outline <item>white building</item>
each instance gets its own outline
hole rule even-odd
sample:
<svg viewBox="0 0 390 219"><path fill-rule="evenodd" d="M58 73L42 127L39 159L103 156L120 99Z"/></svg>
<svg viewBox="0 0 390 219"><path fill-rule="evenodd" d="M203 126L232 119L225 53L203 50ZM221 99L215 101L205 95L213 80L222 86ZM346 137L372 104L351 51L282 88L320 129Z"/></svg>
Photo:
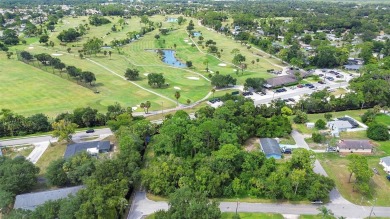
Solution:
<svg viewBox="0 0 390 219"><path fill-rule="evenodd" d="M385 157L381 158L379 164L383 166L384 167L384 171L389 174L390 174L390 156Z"/></svg>

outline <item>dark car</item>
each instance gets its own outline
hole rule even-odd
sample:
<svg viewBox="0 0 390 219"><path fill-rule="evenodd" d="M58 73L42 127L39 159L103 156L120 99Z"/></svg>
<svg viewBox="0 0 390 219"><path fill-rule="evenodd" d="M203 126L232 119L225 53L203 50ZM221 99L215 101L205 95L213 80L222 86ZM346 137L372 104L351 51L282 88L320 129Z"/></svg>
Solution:
<svg viewBox="0 0 390 219"><path fill-rule="evenodd" d="M319 74L320 77L324 76L324 74Z"/></svg>
<svg viewBox="0 0 390 219"><path fill-rule="evenodd" d="M291 148L287 148L283 150L285 151L282 153L287 154L292 154L292 149Z"/></svg>
<svg viewBox="0 0 390 219"><path fill-rule="evenodd" d="M96 131L93 129L89 129L85 132L88 133L94 133Z"/></svg>
<svg viewBox="0 0 390 219"><path fill-rule="evenodd" d="M295 99L291 98L288 98L289 101L294 102L295 102Z"/></svg>
<svg viewBox="0 0 390 219"><path fill-rule="evenodd" d="M334 78L332 77L328 77L326 78L330 81L334 81Z"/></svg>
<svg viewBox="0 0 390 219"><path fill-rule="evenodd" d="M297 85L298 88L302 88L305 87L301 84Z"/></svg>
<svg viewBox="0 0 390 219"><path fill-rule="evenodd" d="M390 175L387 175L386 177L390 182Z"/></svg>
<svg viewBox="0 0 390 219"><path fill-rule="evenodd" d="M322 81L317 82L320 84L326 84L326 82Z"/></svg>

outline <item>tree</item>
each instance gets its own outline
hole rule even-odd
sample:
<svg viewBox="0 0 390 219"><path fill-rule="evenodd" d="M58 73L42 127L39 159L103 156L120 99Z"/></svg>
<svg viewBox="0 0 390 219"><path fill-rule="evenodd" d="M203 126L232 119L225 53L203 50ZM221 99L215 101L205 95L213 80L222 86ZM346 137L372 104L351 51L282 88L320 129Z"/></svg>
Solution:
<svg viewBox="0 0 390 219"><path fill-rule="evenodd" d="M151 73L147 75L148 79L148 84L153 87L156 87L161 88L165 83L165 79L162 73L158 74L159 73Z"/></svg>
<svg viewBox="0 0 390 219"><path fill-rule="evenodd" d="M186 65L189 69L190 68L193 66L192 61L186 61Z"/></svg>
<svg viewBox="0 0 390 219"><path fill-rule="evenodd" d="M93 73L89 71L83 71L85 72L81 72L81 77L84 81L86 83L90 83L91 87L92 86L92 82L96 81L96 77L95 77L94 73Z"/></svg>
<svg viewBox="0 0 390 219"><path fill-rule="evenodd" d="M20 42L19 41L18 35L16 31L11 29L5 29L3 32L2 41L5 43L3 44L10 45L16 45Z"/></svg>
<svg viewBox="0 0 390 219"><path fill-rule="evenodd" d="M65 161L62 157L61 159L55 160L51 162L47 168L45 176L48 181L49 184L53 186L57 186L60 187L65 186L68 182L67 173L65 172L63 166L64 168Z"/></svg>
<svg viewBox="0 0 390 219"><path fill-rule="evenodd" d="M157 40L161 39L160 38L160 35L157 34L153 37Z"/></svg>
<svg viewBox="0 0 390 219"><path fill-rule="evenodd" d="M101 47L103 46L103 41L100 39L95 37L89 40L84 44L83 45L83 50L87 52L87 54L95 54L95 55L101 51Z"/></svg>
<svg viewBox="0 0 390 219"><path fill-rule="evenodd" d="M58 137L58 141L66 140L68 142L72 139L71 134L73 134L75 133L75 129L79 126L78 125L66 120L60 120L60 121L52 123L53 132L53 136L56 137Z"/></svg>
<svg viewBox="0 0 390 219"><path fill-rule="evenodd" d="M39 172L39 168L32 163L21 156L12 159L5 157L0 157L0 191L3 191L4 198L9 196L9 194L4 194L8 192L15 195L31 191L32 188L36 185L37 181L37 177Z"/></svg>
<svg viewBox="0 0 390 219"><path fill-rule="evenodd" d="M389 136L390 137L388 129L386 125L374 123L375 124L370 125L367 130L367 137L374 140L379 141L385 141L389 140Z"/></svg>
<svg viewBox="0 0 390 219"><path fill-rule="evenodd" d="M156 214L156 218L184 219L191 219L195 218L204 219L217 219L221 218L221 212L218 206L218 203L214 201L209 201L205 194L198 191L193 191L187 187L185 187L176 190L171 196L170 194L169 205L170 207L168 211L158 211Z"/></svg>
<svg viewBox="0 0 390 219"><path fill-rule="evenodd" d="M245 66L243 62L245 62L246 58L241 54L236 54L233 59L233 61L232 59L233 64L238 65L241 69L243 73L243 71Z"/></svg>
<svg viewBox="0 0 390 219"><path fill-rule="evenodd" d="M307 114L299 110L294 114L296 115L293 120L294 122L298 124L302 124L308 121Z"/></svg>
<svg viewBox="0 0 390 219"><path fill-rule="evenodd" d="M39 43L44 43L44 44L48 42L49 40L49 36L47 35L42 35L41 37L40 35Z"/></svg>
<svg viewBox="0 0 390 219"><path fill-rule="evenodd" d="M81 34L73 28L69 28L68 30L64 30L56 37L62 42L71 42L76 41L77 38L81 36Z"/></svg>
<svg viewBox="0 0 390 219"><path fill-rule="evenodd" d="M313 132L312 135L312 140L316 143L322 143L326 140L325 136L319 133L317 133Z"/></svg>
<svg viewBox="0 0 390 219"><path fill-rule="evenodd" d="M6 55L9 60L13 54L13 52L6 52Z"/></svg>
<svg viewBox="0 0 390 219"><path fill-rule="evenodd" d="M112 51L109 51L108 53L111 59Z"/></svg>
<svg viewBox="0 0 390 219"><path fill-rule="evenodd" d="M319 216L320 216L324 219L332 219L334 218L333 214L334 215L332 211L329 208L328 210L325 206L321 206L316 209L320 211Z"/></svg>
<svg viewBox="0 0 390 219"><path fill-rule="evenodd" d="M325 129L326 128L326 124L324 120L320 119L318 119L315 123L315 127L318 129Z"/></svg>
<svg viewBox="0 0 390 219"><path fill-rule="evenodd" d="M264 86L266 83L265 79L263 78L247 78L245 81L244 86L244 90L247 90L251 88L256 92L260 92L263 91L264 87Z"/></svg>
<svg viewBox="0 0 390 219"><path fill-rule="evenodd" d="M180 97L180 92L179 91L175 91L175 94L174 95L177 100L177 107L178 105L179 107L178 100Z"/></svg>
<svg viewBox="0 0 390 219"><path fill-rule="evenodd" d="M32 54L26 51L22 51L20 54L20 55L22 58L23 59L27 61L29 61L33 59L33 55L30 55Z"/></svg>
<svg viewBox="0 0 390 219"><path fill-rule="evenodd" d="M128 68L127 70L126 68L125 77L129 80L136 80L139 76L139 71L136 69L132 69Z"/></svg>
<svg viewBox="0 0 390 219"><path fill-rule="evenodd" d="M217 74L219 75L214 75L211 79L211 83L212 85L218 87L216 88L221 88L226 87L230 85L235 85L237 80L238 79L236 79L229 75L225 75Z"/></svg>
<svg viewBox="0 0 390 219"><path fill-rule="evenodd" d="M3 190L0 189L0 213L2 213L7 214L10 209L10 205L13 203L14 199L14 194L11 192L10 192Z"/></svg>
<svg viewBox="0 0 390 219"><path fill-rule="evenodd" d="M362 155L356 154L352 154L347 157L350 162L348 164L348 169L350 172L349 182L351 182L352 175L356 176L355 177L355 181L353 186L353 190L357 189L359 191L364 194L369 194L370 192L370 188L369 184L370 180L373 175L373 171L369 168L367 158Z"/></svg>
<svg viewBox="0 0 390 219"><path fill-rule="evenodd" d="M151 102L150 101L146 101L144 106L146 110L146 113L148 113L149 109L151 106Z"/></svg>
<svg viewBox="0 0 390 219"><path fill-rule="evenodd" d="M326 113L325 112L324 117L327 121L330 121L332 117L332 114L330 113Z"/></svg>
<svg viewBox="0 0 390 219"><path fill-rule="evenodd" d="M214 97L214 95L216 91L213 87L213 89L211 91L213 95L213 99Z"/></svg>

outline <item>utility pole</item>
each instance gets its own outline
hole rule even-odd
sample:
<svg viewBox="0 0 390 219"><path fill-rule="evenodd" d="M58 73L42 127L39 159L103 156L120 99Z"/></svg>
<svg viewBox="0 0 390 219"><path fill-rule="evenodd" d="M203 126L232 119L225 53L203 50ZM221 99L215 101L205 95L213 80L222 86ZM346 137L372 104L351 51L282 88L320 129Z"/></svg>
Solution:
<svg viewBox="0 0 390 219"><path fill-rule="evenodd" d="M376 204L377 199L376 197L373 204L368 218L370 219L374 209L375 204Z"/></svg>

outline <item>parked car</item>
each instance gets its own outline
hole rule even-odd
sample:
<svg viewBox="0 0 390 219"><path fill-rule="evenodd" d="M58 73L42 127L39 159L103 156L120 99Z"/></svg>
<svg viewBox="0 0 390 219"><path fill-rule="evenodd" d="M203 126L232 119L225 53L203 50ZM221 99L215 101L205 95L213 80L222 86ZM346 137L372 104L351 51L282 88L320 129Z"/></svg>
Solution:
<svg viewBox="0 0 390 219"><path fill-rule="evenodd" d="M390 182L390 175L387 175L386 177Z"/></svg>
<svg viewBox="0 0 390 219"><path fill-rule="evenodd" d="M322 204L324 203L320 200L314 200L310 203L315 204Z"/></svg>
<svg viewBox="0 0 390 219"><path fill-rule="evenodd" d="M244 92L242 93L244 97L245 96L253 95L253 93L251 92Z"/></svg>
<svg viewBox="0 0 390 219"><path fill-rule="evenodd" d="M278 93L284 92L288 91L284 88L278 88L280 89L276 89L275 92Z"/></svg>
<svg viewBox="0 0 390 219"><path fill-rule="evenodd" d="M94 133L96 131L93 129L89 129L85 132L88 133Z"/></svg>
<svg viewBox="0 0 390 219"><path fill-rule="evenodd" d="M284 149L283 153L286 154L292 154L292 149L291 148L287 148L285 149Z"/></svg>
<svg viewBox="0 0 390 219"><path fill-rule="evenodd" d="M289 101L294 102L295 102L295 99L293 98L288 98Z"/></svg>
<svg viewBox="0 0 390 219"><path fill-rule="evenodd" d="M320 77L324 76L324 74L319 74Z"/></svg>
<svg viewBox="0 0 390 219"><path fill-rule="evenodd" d="M301 84L297 85L298 88L302 88L305 87Z"/></svg>
<svg viewBox="0 0 390 219"><path fill-rule="evenodd" d="M326 84L326 82L321 80L322 81L317 82L320 84Z"/></svg>
<svg viewBox="0 0 390 219"><path fill-rule="evenodd" d="M328 79L330 81L334 81L334 78L332 77L328 77L325 79Z"/></svg>

